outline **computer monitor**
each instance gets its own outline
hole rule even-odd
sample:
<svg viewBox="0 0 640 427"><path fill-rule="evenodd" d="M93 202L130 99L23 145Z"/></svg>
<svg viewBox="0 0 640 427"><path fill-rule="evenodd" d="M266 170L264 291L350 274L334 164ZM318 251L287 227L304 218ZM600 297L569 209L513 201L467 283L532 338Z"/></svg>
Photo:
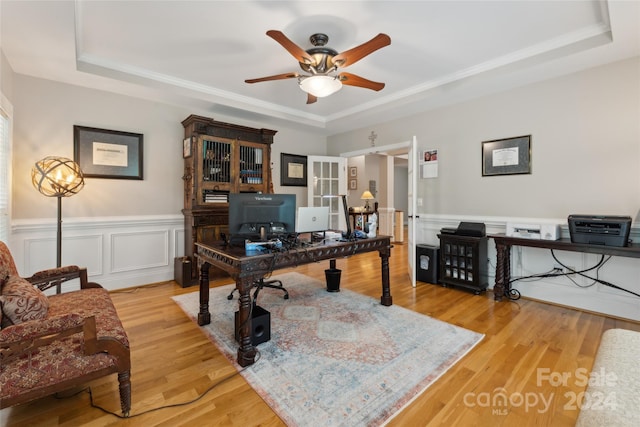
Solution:
<svg viewBox="0 0 640 427"><path fill-rule="evenodd" d="M229 197L229 231L231 243L244 243L245 240L262 241L280 237L285 237L295 232L296 196L292 194L231 193Z"/></svg>

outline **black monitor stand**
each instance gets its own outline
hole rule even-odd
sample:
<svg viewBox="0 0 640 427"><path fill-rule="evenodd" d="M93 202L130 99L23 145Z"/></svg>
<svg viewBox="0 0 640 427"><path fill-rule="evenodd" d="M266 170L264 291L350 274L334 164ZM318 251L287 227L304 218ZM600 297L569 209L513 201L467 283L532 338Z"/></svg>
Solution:
<svg viewBox="0 0 640 427"><path fill-rule="evenodd" d="M350 220L348 210L346 195L342 194L344 195L341 195L343 204L344 213L347 229L346 234L347 235L343 236L346 240L350 240L353 236L353 232L351 228Z"/></svg>

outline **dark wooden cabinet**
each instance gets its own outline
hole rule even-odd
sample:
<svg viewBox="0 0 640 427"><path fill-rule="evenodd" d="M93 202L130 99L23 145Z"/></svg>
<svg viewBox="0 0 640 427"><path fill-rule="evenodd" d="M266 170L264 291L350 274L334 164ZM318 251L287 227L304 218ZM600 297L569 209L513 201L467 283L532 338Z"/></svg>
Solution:
<svg viewBox="0 0 640 427"><path fill-rule="evenodd" d="M472 291L477 294L485 291L488 285L488 272L487 237L479 237L463 236L452 234L439 234L440 242L440 282L444 285L448 285L465 288Z"/></svg>
<svg viewBox="0 0 640 427"><path fill-rule="evenodd" d="M185 261L191 265L191 282L182 286L195 284L198 278L197 263L194 257L196 242L221 240L221 233L228 233L228 197L229 193L250 192L273 193L271 174L271 148L276 130L258 129L221 122L205 117L191 115L182 122L185 131L183 143L184 173L184 207L183 211L185 222ZM211 271L210 275L216 275L216 271Z"/></svg>

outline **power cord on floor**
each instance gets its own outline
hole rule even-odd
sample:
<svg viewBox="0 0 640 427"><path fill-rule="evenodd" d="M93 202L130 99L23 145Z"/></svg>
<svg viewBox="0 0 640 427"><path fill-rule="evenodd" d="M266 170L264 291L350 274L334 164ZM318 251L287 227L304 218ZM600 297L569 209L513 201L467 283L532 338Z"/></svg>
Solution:
<svg viewBox="0 0 640 427"><path fill-rule="evenodd" d="M91 387L83 389L72 395L63 398L55 396L59 399L64 399L73 397L85 391L89 394L90 402L90 406L103 412L118 417L116 418L124 419L138 417L153 412L164 409L185 406L189 405L198 401L218 386L231 379L250 367L248 365L240 370L224 378L213 384L199 396L191 400L179 403L160 406L160 407L149 409L139 413L127 416L111 411L100 406L95 403L92 392ZM261 355L258 349L256 347L256 358L254 363L258 362Z"/></svg>
<svg viewBox="0 0 640 427"><path fill-rule="evenodd" d="M131 288L118 289L109 291L109 293L115 294L120 293L130 294L137 293L142 290L151 289L159 287L168 285L174 283L173 279L168 281L159 282L152 284L139 286Z"/></svg>

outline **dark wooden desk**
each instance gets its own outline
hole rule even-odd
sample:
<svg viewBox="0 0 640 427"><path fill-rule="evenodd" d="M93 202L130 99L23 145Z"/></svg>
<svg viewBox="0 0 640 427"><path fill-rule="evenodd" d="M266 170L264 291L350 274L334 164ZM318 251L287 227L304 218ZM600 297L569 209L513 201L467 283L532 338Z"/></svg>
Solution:
<svg viewBox="0 0 640 427"><path fill-rule="evenodd" d="M512 246L519 246L568 251L628 257L636 258L640 258L640 245L636 244L623 247L573 243L569 239L551 240L543 240L509 237L503 234L497 234L487 236L494 239L496 247L496 265L494 295L494 300L501 301L504 295L510 291L511 287L510 261L511 249Z"/></svg>
<svg viewBox="0 0 640 427"><path fill-rule="evenodd" d="M381 305L392 306L389 278L389 259L391 248L391 236L378 236L378 237L346 242L334 241L285 251L252 255L247 255L245 249L240 247L225 247L219 242L196 242L196 252L200 273L200 286L199 290L200 306L198 317L198 325L210 324L209 299L209 269L211 265L226 271L236 282L236 286L240 294L239 303L240 345L238 351L237 361L242 366L248 366L255 362L256 348L252 345L250 332L252 328L250 316L252 302L250 292L254 282L274 270L325 260L331 260L367 252L378 251L381 259L381 278L382 288Z"/></svg>

